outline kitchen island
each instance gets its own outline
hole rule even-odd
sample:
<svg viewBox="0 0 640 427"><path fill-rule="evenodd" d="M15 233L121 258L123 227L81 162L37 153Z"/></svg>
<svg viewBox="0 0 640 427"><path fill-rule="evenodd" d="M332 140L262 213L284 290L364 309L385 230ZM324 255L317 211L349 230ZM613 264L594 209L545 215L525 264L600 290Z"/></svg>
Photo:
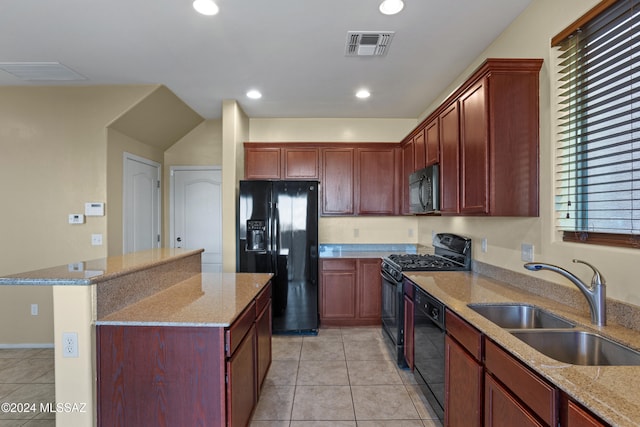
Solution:
<svg viewBox="0 0 640 427"><path fill-rule="evenodd" d="M640 377L640 366L582 366L559 362L539 352L470 308L467 304L488 303L527 303L546 309L576 324L576 328L593 332L607 337L636 349L640 349L640 331L612 323L598 328L590 323L588 309L571 305L572 289L562 289L559 294L564 298L563 302L537 295L480 274L468 272L418 272L404 274L412 282L446 305L449 310L474 328L483 336L503 349L521 364L534 372L570 399L580 404L611 425L620 426L640 426L640 385L634 379ZM634 318L638 315L627 308L624 315L632 318L628 322L638 325ZM615 316L616 306L615 301L608 301L611 316ZM547 295L554 295L551 289Z"/></svg>
<svg viewBox="0 0 640 427"><path fill-rule="evenodd" d="M225 371L237 366L247 366L249 358L258 373L265 374L270 360L270 274L231 274L201 273L201 250L156 249L124 255L81 262L0 278L0 285L21 286L53 286L56 402L82 404L82 411L56 413L57 425L84 427L99 424L98 414L105 412L128 415L130 411L152 411L160 407L172 411L175 406L191 404L187 390L183 399L174 400L176 384L188 382L184 373L198 386L203 382L222 381L218 388L224 390ZM124 363L122 373L109 378L114 389L109 388L97 372L107 373L104 360L134 362L131 356L142 350L148 361L135 360L135 365ZM77 357L63 357L62 335L68 332L77 332ZM98 405L98 394L127 399L114 402L114 407ZM106 340L97 333L98 328L120 333L112 336L112 345L105 346ZM201 425L224 425L226 419L223 411ZM220 361L220 357L227 359L214 373L210 360ZM211 405L226 405L222 393ZM243 355L235 365L231 360L239 351ZM137 395L141 391L150 401L142 402ZM170 345L172 340L184 346L178 350ZM143 376L141 371L155 373L153 378ZM182 353L192 353L192 359L183 359ZM190 344L184 345L184 336L189 336ZM179 365L185 372L175 373ZM96 349L102 344L105 354ZM249 417L251 408L243 409ZM192 363L199 358L202 365ZM164 368L165 376L158 374Z"/></svg>

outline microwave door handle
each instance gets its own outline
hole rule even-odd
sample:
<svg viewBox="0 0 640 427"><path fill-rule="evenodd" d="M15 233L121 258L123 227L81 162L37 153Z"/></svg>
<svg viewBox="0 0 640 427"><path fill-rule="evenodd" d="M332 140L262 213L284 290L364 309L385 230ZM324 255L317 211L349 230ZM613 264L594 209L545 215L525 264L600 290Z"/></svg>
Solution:
<svg viewBox="0 0 640 427"><path fill-rule="evenodd" d="M426 210L426 205L424 199L424 186L425 176L421 176L419 183L418 192L419 200L422 210Z"/></svg>

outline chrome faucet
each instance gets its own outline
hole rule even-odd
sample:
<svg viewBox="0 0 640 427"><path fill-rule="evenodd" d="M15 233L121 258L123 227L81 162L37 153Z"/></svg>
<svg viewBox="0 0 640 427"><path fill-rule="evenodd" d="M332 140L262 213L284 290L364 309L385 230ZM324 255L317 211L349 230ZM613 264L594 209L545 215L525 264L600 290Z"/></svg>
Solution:
<svg viewBox="0 0 640 427"><path fill-rule="evenodd" d="M600 326L606 325L606 292L605 279L601 274L593 265L581 260L574 259L573 263L581 263L587 265L595 272L590 286L587 285L574 275L566 270L560 267L554 265L542 263L528 263L524 264L525 268L532 271L547 270L553 271L565 277L578 287L585 297L589 305L591 314L591 323Z"/></svg>

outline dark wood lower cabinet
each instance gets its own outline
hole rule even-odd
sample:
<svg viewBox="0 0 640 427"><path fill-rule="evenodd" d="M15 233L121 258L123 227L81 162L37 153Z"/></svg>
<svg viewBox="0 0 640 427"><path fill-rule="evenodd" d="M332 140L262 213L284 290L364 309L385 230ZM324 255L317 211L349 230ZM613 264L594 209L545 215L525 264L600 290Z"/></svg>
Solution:
<svg viewBox="0 0 640 427"><path fill-rule="evenodd" d="M488 373L485 378L485 397L484 395L485 406L484 427L510 426L527 427L542 427L546 425L537 421L524 406L519 403L511 394L508 390L503 387L495 380Z"/></svg>
<svg viewBox="0 0 640 427"><path fill-rule="evenodd" d="M219 328L140 326L103 326L97 326L97 347L98 403L97 407L98 425L106 427L125 426L139 426L224 425L225 420L224 341L224 330Z"/></svg>
<svg viewBox="0 0 640 427"><path fill-rule="evenodd" d="M381 258L326 258L320 260L320 321L322 326L350 326L381 325L381 300L382 288L380 270Z"/></svg>
<svg viewBox="0 0 640 427"><path fill-rule="evenodd" d="M272 357L272 335L271 331L272 321L272 304L270 300L267 305L258 316L256 320L257 352L257 368L258 390L261 389L271 363Z"/></svg>
<svg viewBox="0 0 640 427"><path fill-rule="evenodd" d="M227 425L232 426L248 426L253 408L257 401L256 363L255 359L256 351L256 339L255 326L252 326L242 342L238 347L232 357L227 360L227 381L226 386L227 400Z"/></svg>
<svg viewBox="0 0 640 427"><path fill-rule="evenodd" d="M482 423L482 392L483 366L470 355L453 339L447 335L445 339L445 419L444 425L452 427L480 427Z"/></svg>
<svg viewBox="0 0 640 427"><path fill-rule="evenodd" d="M271 363L271 290L268 284L259 295L237 318L229 327L149 326L117 325L96 325L97 367L97 426L102 427L133 426L187 426L248 427L263 382Z"/></svg>

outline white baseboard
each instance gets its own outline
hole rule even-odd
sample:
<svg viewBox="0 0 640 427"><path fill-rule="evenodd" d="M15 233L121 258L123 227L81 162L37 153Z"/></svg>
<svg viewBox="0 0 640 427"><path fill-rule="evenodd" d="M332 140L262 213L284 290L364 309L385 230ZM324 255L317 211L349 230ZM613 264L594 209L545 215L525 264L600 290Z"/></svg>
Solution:
<svg viewBox="0 0 640 427"><path fill-rule="evenodd" d="M35 349L54 348L54 343L30 343L8 344L4 344L0 343L0 349Z"/></svg>

